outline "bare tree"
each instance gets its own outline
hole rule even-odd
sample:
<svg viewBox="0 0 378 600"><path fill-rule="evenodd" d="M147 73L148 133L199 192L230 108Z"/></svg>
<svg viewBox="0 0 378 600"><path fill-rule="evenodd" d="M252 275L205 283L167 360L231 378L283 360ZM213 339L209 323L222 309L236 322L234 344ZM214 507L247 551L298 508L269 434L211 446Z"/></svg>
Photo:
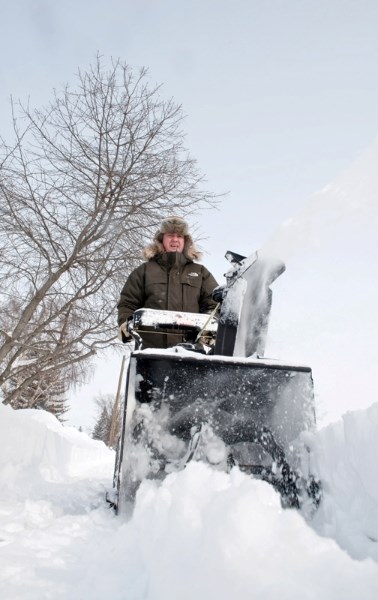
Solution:
<svg viewBox="0 0 378 600"><path fill-rule="evenodd" d="M163 215L176 212L184 215L214 202L214 196L202 190L202 179L195 162L186 152L181 127L183 118L182 109L171 100L163 100L159 86L151 86L145 69L135 73L121 61L113 62L110 69L105 70L99 57L87 72L79 72L77 89L66 88L62 93L55 92L49 107L34 111L28 106L12 103L15 143L11 146L2 141L0 160L0 380L7 404L39 377L70 377L71 381L79 381L94 354L112 343L115 337L115 306L121 285L139 258L141 249ZM11 378L18 381L18 388L8 384Z"/></svg>
<svg viewBox="0 0 378 600"><path fill-rule="evenodd" d="M37 356L32 356L30 360L23 360L23 369L19 371L19 375L11 376L4 385L4 389L6 393L6 397L12 395L12 406L17 409L33 407L50 411L61 421L64 421L64 416L67 410L66 403L66 398L69 387L69 373L67 369L59 373L59 377L52 371L48 371L44 370L36 371L35 365L37 361Z"/></svg>
<svg viewBox="0 0 378 600"><path fill-rule="evenodd" d="M116 399L109 394L105 395L99 395L95 400L98 409L97 418L92 434L92 438L103 441L107 446L112 447L111 438L111 434L112 424L114 420L120 421L119 419L115 414L117 411L115 400ZM119 430L119 423L117 427Z"/></svg>

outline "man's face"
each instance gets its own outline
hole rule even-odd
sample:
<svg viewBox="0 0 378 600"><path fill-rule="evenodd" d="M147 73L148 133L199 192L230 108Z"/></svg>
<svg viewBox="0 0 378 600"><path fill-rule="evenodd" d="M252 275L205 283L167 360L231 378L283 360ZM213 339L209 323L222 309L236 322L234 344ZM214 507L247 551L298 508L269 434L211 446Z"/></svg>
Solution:
<svg viewBox="0 0 378 600"><path fill-rule="evenodd" d="M182 253L184 248L184 242L185 244L184 236L180 235L176 233L165 233L163 236L163 247L166 252L177 252Z"/></svg>

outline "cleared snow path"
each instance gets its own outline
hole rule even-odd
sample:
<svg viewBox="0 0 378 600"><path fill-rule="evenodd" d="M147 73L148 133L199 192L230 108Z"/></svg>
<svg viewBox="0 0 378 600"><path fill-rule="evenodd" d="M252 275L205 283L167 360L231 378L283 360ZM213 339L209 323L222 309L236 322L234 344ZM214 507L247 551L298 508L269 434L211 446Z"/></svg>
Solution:
<svg viewBox="0 0 378 600"><path fill-rule="evenodd" d="M4 599L35 600L50 599L174 600L285 599L376 599L378 595L377 533L378 485L374 458L377 454L378 434L378 404L367 410L346 415L343 420L322 430L310 440L316 454L316 465L324 484L324 502L312 522L308 523L294 510L282 511L278 496L269 485L249 478L235 469L229 474L213 471L203 464L193 463L182 473L169 475L160 488L148 481L141 487L133 519L126 524L104 505L104 493L111 485L114 456L105 447L73 429L63 427L48 414L38 411L14 411L0 404L0 597Z"/></svg>

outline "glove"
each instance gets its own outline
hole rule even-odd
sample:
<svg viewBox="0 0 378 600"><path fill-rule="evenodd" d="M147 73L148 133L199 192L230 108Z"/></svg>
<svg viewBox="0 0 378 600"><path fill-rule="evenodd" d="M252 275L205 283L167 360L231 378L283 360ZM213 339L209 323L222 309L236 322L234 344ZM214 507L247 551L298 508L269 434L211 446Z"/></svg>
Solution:
<svg viewBox="0 0 378 600"><path fill-rule="evenodd" d="M119 326L118 333L118 337L123 343L127 343L131 342L133 338L128 330L128 321L126 321Z"/></svg>
<svg viewBox="0 0 378 600"><path fill-rule="evenodd" d="M215 302L220 303L223 301L224 292L226 287L226 285L222 285L215 288L212 293L212 297Z"/></svg>

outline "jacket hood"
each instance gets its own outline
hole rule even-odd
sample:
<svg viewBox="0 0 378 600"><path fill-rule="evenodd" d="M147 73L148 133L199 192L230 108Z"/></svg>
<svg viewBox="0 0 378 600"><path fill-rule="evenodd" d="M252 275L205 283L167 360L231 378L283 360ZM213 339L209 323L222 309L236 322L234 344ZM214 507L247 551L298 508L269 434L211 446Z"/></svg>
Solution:
<svg viewBox="0 0 378 600"><path fill-rule="evenodd" d="M196 260L200 260L202 257L202 253L198 251L190 234L184 236L185 241L184 244L183 255L191 261ZM154 257L165 252L162 242L157 239L156 235L153 242L146 246L143 251L143 256L145 260L149 260Z"/></svg>

